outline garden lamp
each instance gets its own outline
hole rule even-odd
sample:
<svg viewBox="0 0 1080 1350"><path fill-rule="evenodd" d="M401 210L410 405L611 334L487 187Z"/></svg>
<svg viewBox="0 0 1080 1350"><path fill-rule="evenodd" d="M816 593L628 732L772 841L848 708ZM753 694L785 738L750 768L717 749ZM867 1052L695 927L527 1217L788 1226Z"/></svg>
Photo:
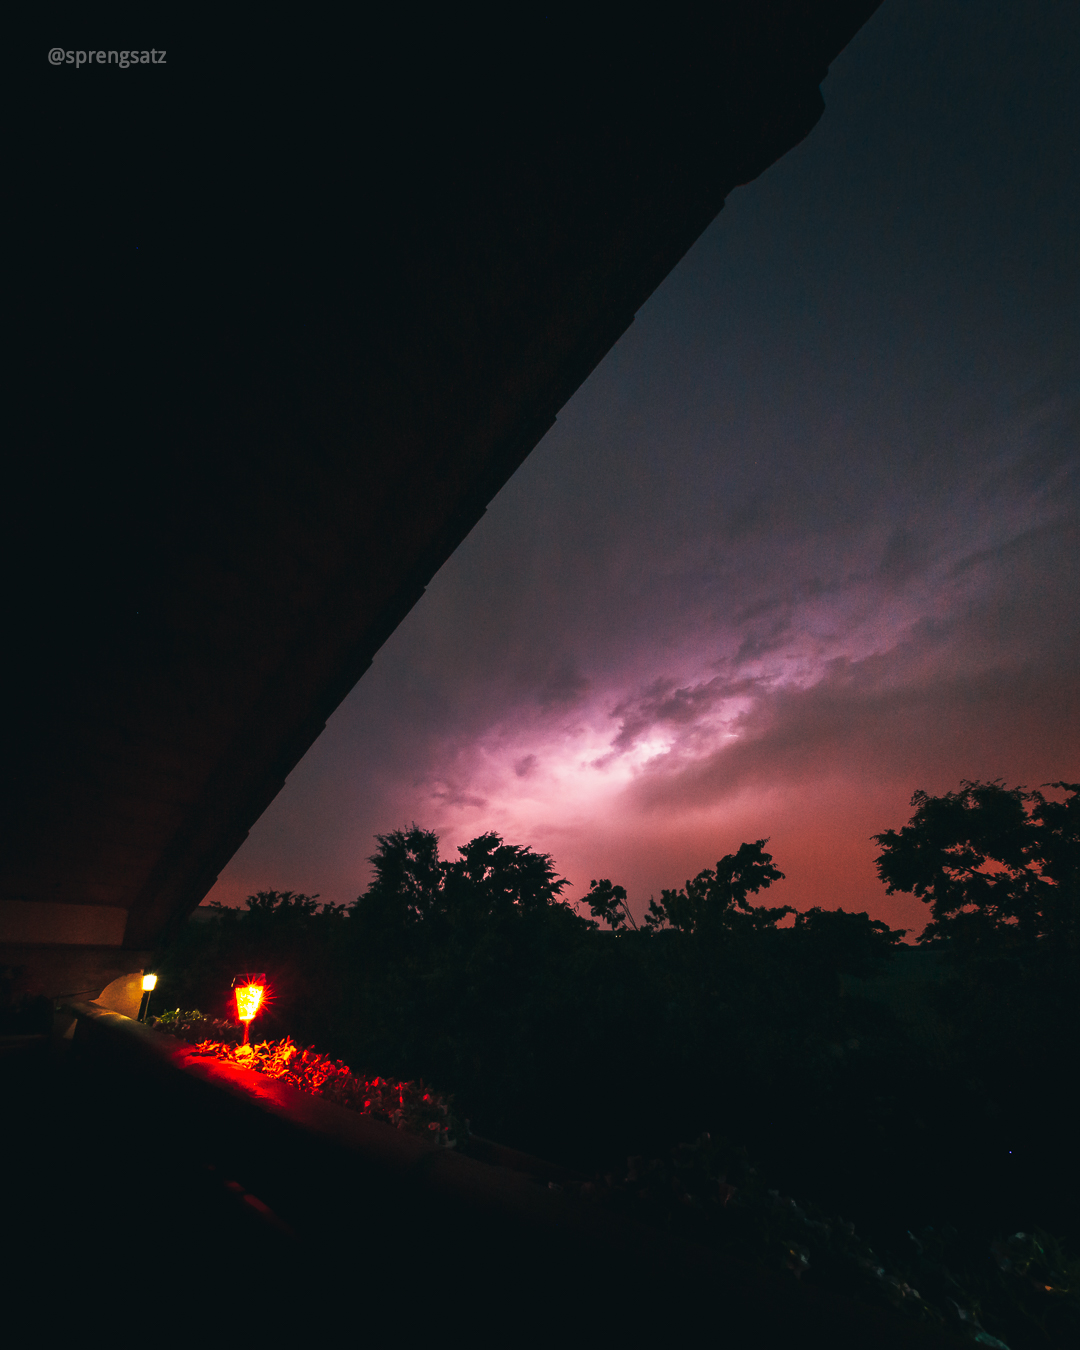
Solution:
<svg viewBox="0 0 1080 1350"><path fill-rule="evenodd" d="M152 973L142 975L142 995L138 1017L138 1022L145 1022L151 994L157 983L157 975Z"/></svg>
<svg viewBox="0 0 1080 1350"><path fill-rule="evenodd" d="M260 1009L264 1000L266 988L266 977L264 973L239 975L234 978L232 986L234 991L238 1018L244 1025L243 1045L248 1043L251 1022Z"/></svg>

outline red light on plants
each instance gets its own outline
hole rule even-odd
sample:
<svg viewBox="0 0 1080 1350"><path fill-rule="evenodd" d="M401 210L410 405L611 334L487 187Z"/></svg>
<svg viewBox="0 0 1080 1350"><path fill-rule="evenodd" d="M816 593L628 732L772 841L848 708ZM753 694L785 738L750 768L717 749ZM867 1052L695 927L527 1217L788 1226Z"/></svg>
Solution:
<svg viewBox="0 0 1080 1350"><path fill-rule="evenodd" d="M266 993L266 978L264 974L235 976L233 983L238 1018L244 1025L244 1044L248 1041L250 1024L259 1011L264 1001Z"/></svg>

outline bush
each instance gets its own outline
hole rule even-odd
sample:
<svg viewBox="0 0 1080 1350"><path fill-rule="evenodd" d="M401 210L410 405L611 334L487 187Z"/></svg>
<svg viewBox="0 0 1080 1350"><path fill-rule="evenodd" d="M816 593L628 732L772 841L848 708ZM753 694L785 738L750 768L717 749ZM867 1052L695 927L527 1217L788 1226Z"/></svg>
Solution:
<svg viewBox="0 0 1080 1350"><path fill-rule="evenodd" d="M467 1134L467 1123L455 1116L452 1098L414 1082L393 1082L379 1077L369 1078L353 1074L346 1065L311 1048L300 1048L287 1037L282 1041L240 1044L239 1029L204 1017L197 1011L174 1010L154 1020L156 1028L189 1041L200 1055L247 1068L370 1117L419 1135L440 1146L452 1148ZM226 1039L214 1039L212 1034L219 1035L227 1032Z"/></svg>
<svg viewBox="0 0 1080 1350"><path fill-rule="evenodd" d="M759 839L652 905L652 922L637 930L626 914L624 891L609 880L595 882L586 898L592 919L566 905L549 859L485 834L443 862L434 835L415 828L380 838L375 882L351 910L320 911L313 898L269 891L191 931L164 959L171 979L201 1005L224 1009L232 976L241 969L267 970L278 997L263 1022L269 1041L291 1036L359 1068L360 1080L451 1084L478 1132L585 1174L626 1178L626 1157L668 1158L676 1141L712 1135L748 1140L779 1191L815 1196L825 1215L848 1214L885 1270L946 1313L952 1304L987 1328L1009 1324L1009 1345L1045 1344L1075 1313L1075 1293L1045 1295L1024 1312L1023 1299L1039 1292L990 1260L990 1245L1009 1243L1036 1218L1074 1243L1077 1162L1069 1097L1076 1077L1076 981L1061 977L1053 936L1040 935L1032 949L938 941L917 949L865 913L756 907L747 898L782 878ZM769 1250L777 1260L781 1238L806 1249L814 1271L850 1269L836 1220L830 1240L788 1213ZM722 1235L755 1187L742 1185L742 1200L705 1226ZM1048 1285L1073 1290L1064 1255ZM931 1298L934 1264L954 1273ZM949 1259L927 1256L948 1235ZM771 1213L763 1199L753 1223Z"/></svg>

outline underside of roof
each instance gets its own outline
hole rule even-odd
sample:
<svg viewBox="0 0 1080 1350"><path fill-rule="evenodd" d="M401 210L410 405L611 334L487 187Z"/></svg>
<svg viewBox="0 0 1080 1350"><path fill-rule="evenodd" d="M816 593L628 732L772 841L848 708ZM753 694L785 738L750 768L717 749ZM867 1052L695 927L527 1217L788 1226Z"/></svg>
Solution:
<svg viewBox="0 0 1080 1350"><path fill-rule="evenodd" d="M197 70L177 52L119 82L119 72L47 70L26 107L35 147L21 202L27 303L20 336L25 414L15 427L7 496L9 751L0 892L0 954L10 991L93 997L114 977L136 969L197 904L395 626L645 301L720 210L727 194L765 169L811 130L824 108L818 88L831 62L877 4L823 1L710 7L709 16L631 34L540 33L491 62L461 36L379 34L355 67L327 42L327 64L279 49L241 70L207 58Z"/></svg>

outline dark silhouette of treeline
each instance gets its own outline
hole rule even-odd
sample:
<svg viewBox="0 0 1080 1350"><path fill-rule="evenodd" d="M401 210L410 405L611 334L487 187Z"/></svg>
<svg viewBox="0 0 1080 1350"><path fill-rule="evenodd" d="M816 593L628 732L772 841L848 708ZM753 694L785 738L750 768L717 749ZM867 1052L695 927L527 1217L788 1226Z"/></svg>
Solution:
<svg viewBox="0 0 1080 1350"><path fill-rule="evenodd" d="M916 793L910 824L878 835L880 875L892 891L912 892L930 906L930 922L915 945L865 913L766 906L756 898L783 879L763 841L747 843L676 890L664 890L639 926L630 917L622 887L595 880L579 909L568 903L551 858L485 833L443 860L435 834L417 827L378 836L372 885L349 907L320 906L317 896L269 891L250 897L244 910L216 908L209 922L191 923L161 958L157 1007L198 1008L210 1016L228 1016L230 981L241 970L267 971L273 998L252 1039L288 1036L346 1061L357 1072L423 1080L454 1096L475 1132L593 1175L625 1169L627 1156L658 1156L706 1131L739 1142L778 1187L850 1218L883 1245L930 1225L950 1224L995 1237L1041 1225L1075 1243L1078 1185L1075 1097L1080 1076L1080 784L1058 783L1062 802L999 783L968 783L939 799Z"/></svg>

